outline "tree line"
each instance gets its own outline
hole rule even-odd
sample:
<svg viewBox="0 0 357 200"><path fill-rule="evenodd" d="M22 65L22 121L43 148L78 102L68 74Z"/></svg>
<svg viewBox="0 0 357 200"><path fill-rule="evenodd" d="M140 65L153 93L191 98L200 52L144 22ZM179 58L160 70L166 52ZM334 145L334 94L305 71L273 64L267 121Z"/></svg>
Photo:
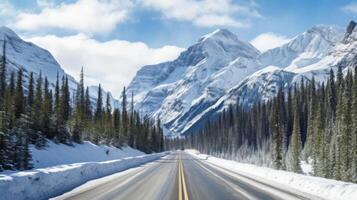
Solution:
<svg viewBox="0 0 357 200"><path fill-rule="evenodd" d="M313 175L339 180L357 182L357 67L344 73L339 65L336 75L331 68L328 80L317 84L314 78L310 80L302 79L299 84L284 90L281 86L276 95L271 101L257 103L251 108L243 108L238 101L235 105L231 105L227 108L214 120L209 122L201 129L183 139L172 140L167 142L168 148L175 148L183 146L197 149L204 153L231 159L243 160L252 163L271 166L277 169L282 169L302 173L301 165L302 161L309 163L313 166Z"/></svg>
<svg viewBox="0 0 357 200"><path fill-rule="evenodd" d="M91 100L88 87L84 88L84 76L82 68L80 77L80 81L75 92L75 96L71 96L67 75L60 78L57 74L56 84L52 87L46 77L42 78L41 72L36 79L31 71L26 82L23 69L19 69L16 74L12 72L7 73L6 47L4 42L0 65L0 170L24 170L33 168L32 161L29 145L34 145L37 149L45 148L47 140L51 140L57 143L62 143L68 145L85 141L90 141L96 144L101 144L112 145L119 148L127 145L147 153L158 152L163 151L164 145L163 133L159 119L153 120L147 116L141 117L138 111L134 110L133 95L129 106L125 86L122 93L121 109L112 107L109 93L103 98L103 91L99 83L97 99Z"/></svg>

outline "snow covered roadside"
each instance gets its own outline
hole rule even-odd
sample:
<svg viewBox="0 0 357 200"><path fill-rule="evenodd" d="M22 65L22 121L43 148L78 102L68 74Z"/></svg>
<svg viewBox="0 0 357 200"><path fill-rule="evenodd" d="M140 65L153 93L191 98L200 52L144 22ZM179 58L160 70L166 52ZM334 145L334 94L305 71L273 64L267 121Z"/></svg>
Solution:
<svg viewBox="0 0 357 200"><path fill-rule="evenodd" d="M48 140L45 149L37 149L32 145L30 145L30 151L31 151L34 168L44 168L52 166L84 162L99 162L111 160L121 159L121 158L145 155L145 153L129 147L123 147L120 149L112 146L102 145L96 145L90 142L85 141L81 144L74 143L70 146L63 144L57 144L49 140Z"/></svg>
<svg viewBox="0 0 357 200"><path fill-rule="evenodd" d="M92 179L96 179L105 176L131 168L149 162L153 161L167 154L168 153L160 153L156 154L145 155L101 162L90 162L62 165L40 169L30 170L21 172L17 172L9 174L0 174L0 194L2 194L1 199L7 200L8 199L26 199L30 200L32 199L36 200L47 199L51 197L57 196L78 186Z"/></svg>
<svg viewBox="0 0 357 200"><path fill-rule="evenodd" d="M257 165L239 163L239 162L222 159L207 155L201 154L195 150L185 150L196 158L205 159L206 162L213 164L222 168L236 172L245 176L250 177L256 180L260 180L263 182L267 182L271 185L277 185L275 186L281 185L288 186L293 189L294 189L321 197L325 199L338 200L356 200L357 194L357 184L350 183L332 180L323 178L304 175L280 170L275 170L270 168L255 166ZM274 182L278 184L274 184Z"/></svg>

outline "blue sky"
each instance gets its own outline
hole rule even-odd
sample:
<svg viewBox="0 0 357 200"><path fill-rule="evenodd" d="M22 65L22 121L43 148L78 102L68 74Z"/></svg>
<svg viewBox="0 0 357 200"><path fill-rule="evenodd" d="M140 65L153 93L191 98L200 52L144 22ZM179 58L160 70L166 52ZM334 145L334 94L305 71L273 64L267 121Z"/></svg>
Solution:
<svg viewBox="0 0 357 200"><path fill-rule="evenodd" d="M331 24L345 27L349 21L357 19L357 1L345 0L204 0L69 0L63 1L55 0L2 0L0 4L0 23L13 29L24 38L50 50L65 70L76 77L81 66L85 66L88 85L100 83L118 95L121 87L128 84L135 73L142 65L153 64L174 59L185 48L197 41L201 36L218 28L226 28L237 34L240 39L247 41L252 41L255 46L262 51L284 43L294 36L317 24Z"/></svg>

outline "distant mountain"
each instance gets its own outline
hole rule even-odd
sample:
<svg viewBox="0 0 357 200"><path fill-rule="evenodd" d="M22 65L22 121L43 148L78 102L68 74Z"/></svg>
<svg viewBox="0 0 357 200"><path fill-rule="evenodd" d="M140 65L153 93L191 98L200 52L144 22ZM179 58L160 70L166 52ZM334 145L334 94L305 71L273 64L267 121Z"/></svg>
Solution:
<svg viewBox="0 0 357 200"><path fill-rule="evenodd" d="M35 77L38 77L41 72L43 77L47 77L52 88L54 88L56 82L57 72L60 78L64 75L68 76L69 82L69 86L72 93L76 90L78 82L71 76L65 73L65 72L49 51L46 50L32 43L22 40L15 32L10 29L6 27L0 27L0 54L2 57L4 42L7 44L5 45L6 51L6 63L8 70L8 74L12 71L17 72L21 67L24 71L24 76L28 77L30 72L33 72ZM94 101L97 96L97 86L92 86L94 87L90 87L91 95ZM117 106L118 104L117 100L110 95L112 98L113 105ZM29 78L24 78L26 82Z"/></svg>
<svg viewBox="0 0 357 200"><path fill-rule="evenodd" d="M290 70L298 69L312 64L317 62L327 55L337 43L341 41L343 37L343 31L340 27L332 26L319 25L311 28L305 32L298 35L292 39L287 43L281 46L267 51L260 55L258 59L261 64L265 67L271 65Z"/></svg>
<svg viewBox="0 0 357 200"><path fill-rule="evenodd" d="M197 43L190 47L175 60L157 65L145 66L139 71L129 86L129 90L135 94L136 108L153 117L160 117L163 121L164 126L168 135L178 135L185 134L201 126L206 120L214 118L215 114L221 111L232 103L236 103L239 97L241 103L248 107L259 101L265 101L273 98L280 87L288 88L302 80L309 81L313 75L320 82L326 80L330 69L336 70L339 64L348 69L356 63L356 32L355 23L351 22L346 33L340 28L333 26L318 25L298 35L282 46L261 53L248 43L241 41L232 33L227 30L220 29L202 37Z"/></svg>

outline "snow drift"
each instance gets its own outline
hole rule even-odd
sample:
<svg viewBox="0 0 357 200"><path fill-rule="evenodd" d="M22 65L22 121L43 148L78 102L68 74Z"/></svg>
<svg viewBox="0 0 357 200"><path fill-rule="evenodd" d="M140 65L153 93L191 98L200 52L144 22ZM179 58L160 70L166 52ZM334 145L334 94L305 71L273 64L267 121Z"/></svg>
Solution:
<svg viewBox="0 0 357 200"><path fill-rule="evenodd" d="M47 199L51 197L57 196L82 184L90 180L95 179L131 168L158 159L167 153L159 153L157 154L153 154L107 161L101 162L94 162L78 163L66 165L61 165L47 168L31 170L26 171L0 175L0 194L2 194L1 199L5 200L12 199L25 199L29 200L33 199L36 200Z"/></svg>
<svg viewBox="0 0 357 200"><path fill-rule="evenodd" d="M70 164L74 163L87 162L99 162L111 160L115 160L127 157L132 157L136 156L145 155L144 153L132 148L128 147L123 147L120 149L112 146L102 145L96 145L88 141L85 141L81 144L73 143L73 145L71 146L63 144L57 144L49 140L47 140L46 148L42 149L38 149L31 145L30 146L34 168L44 168L57 165Z"/></svg>

